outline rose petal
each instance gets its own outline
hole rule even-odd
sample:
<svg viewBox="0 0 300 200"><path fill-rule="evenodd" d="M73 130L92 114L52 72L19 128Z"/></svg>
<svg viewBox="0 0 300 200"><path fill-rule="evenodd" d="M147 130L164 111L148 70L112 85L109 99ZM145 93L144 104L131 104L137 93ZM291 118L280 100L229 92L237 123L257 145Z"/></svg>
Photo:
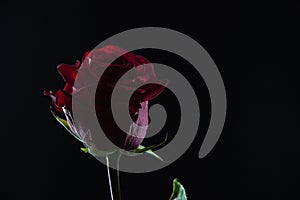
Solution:
<svg viewBox="0 0 300 200"><path fill-rule="evenodd" d="M56 101L54 103L56 109L58 109L58 111L62 112L62 107L66 107L67 110L73 110L71 109L72 107L72 102L71 95L68 94L62 90L58 90L56 93Z"/></svg>
<svg viewBox="0 0 300 200"><path fill-rule="evenodd" d="M58 65L57 69L59 73L63 78L65 82L73 86L77 75L77 66L74 66L66 64L61 64L59 65Z"/></svg>

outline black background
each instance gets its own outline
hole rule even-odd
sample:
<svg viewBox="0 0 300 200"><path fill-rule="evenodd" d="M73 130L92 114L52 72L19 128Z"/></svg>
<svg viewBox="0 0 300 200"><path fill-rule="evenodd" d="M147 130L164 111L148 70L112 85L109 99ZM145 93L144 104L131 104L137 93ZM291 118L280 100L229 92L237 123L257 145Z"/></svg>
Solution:
<svg viewBox="0 0 300 200"><path fill-rule="evenodd" d="M109 199L107 179L105 166L91 156L80 151L81 144L74 139L53 119L49 111L49 99L43 96L43 89L57 90L63 86L63 82L56 70L57 65L64 62L72 64L86 52L108 37L128 29L147 26L156 26L174 29L190 36L202 45L212 57L220 70L226 87L228 102L228 113L225 126L220 139L211 154L200 160L197 155L205 132L205 119L195 141L188 151L178 160L166 168L152 173L138 174L121 173L123 199L168 199L171 193L172 180L176 177L185 185L189 199L299 199L299 119L298 58L299 49L297 26L299 26L295 5L287 1L279 3L258 1L216 2L193 4L186 2L175 2L169 3L140 1L135 3L73 1L69 3L42 2L38 4L31 2L22 3L13 1L1 4L1 106L1 180L0 199ZM164 59L150 52L149 59L168 64L170 56ZM207 118L209 112L204 99L201 108ZM165 95L156 100L169 101ZM203 96L208 95L203 88ZM199 86L200 97L202 90Z"/></svg>

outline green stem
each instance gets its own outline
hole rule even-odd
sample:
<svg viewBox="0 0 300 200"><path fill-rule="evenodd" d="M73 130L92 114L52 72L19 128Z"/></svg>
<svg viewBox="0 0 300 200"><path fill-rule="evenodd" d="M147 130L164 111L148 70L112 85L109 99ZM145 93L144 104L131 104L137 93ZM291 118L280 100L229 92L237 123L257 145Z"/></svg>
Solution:
<svg viewBox="0 0 300 200"><path fill-rule="evenodd" d="M121 191L120 186L119 167L119 163L121 155L119 152L117 152L110 155L106 156L106 158L108 178L110 188L111 200L121 200ZM110 167L110 166L114 166L116 169Z"/></svg>

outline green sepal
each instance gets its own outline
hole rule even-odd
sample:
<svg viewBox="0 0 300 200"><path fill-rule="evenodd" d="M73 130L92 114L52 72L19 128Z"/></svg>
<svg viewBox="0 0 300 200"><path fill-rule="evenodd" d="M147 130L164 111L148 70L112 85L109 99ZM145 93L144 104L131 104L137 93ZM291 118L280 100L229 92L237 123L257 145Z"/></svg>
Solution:
<svg viewBox="0 0 300 200"><path fill-rule="evenodd" d="M80 150L81 150L85 153L89 153L89 150L87 148L81 147Z"/></svg>
<svg viewBox="0 0 300 200"><path fill-rule="evenodd" d="M145 147L141 145L139 145L138 148L133 151L133 152L137 154L142 153L146 153L158 159L163 162L167 162L165 160L151 150L152 149L156 148L159 145L153 145L149 147Z"/></svg>
<svg viewBox="0 0 300 200"><path fill-rule="evenodd" d="M150 145L152 146L147 147L140 145L136 148L138 149L134 149L133 152L136 153L143 153L148 151L152 151L154 149L159 147L164 144L167 140L167 135L169 134L166 134L166 137L164 141L158 144Z"/></svg>
<svg viewBox="0 0 300 200"><path fill-rule="evenodd" d="M159 147L165 143L167 139L167 135L169 134L166 134L166 137L164 141L158 144L152 145L148 147L146 147L142 145L140 145L135 149L130 152L132 152L138 155L140 153L146 153L153 156L158 159L162 161L163 162L167 162L163 159L153 151L152 150Z"/></svg>
<svg viewBox="0 0 300 200"><path fill-rule="evenodd" d="M138 148L133 150L134 153L143 153L148 151L152 151L152 149L154 149L162 145L164 143L161 143L156 145L152 145L148 147L147 147L140 145L139 144Z"/></svg>
<svg viewBox="0 0 300 200"><path fill-rule="evenodd" d="M80 138L73 133L67 121L68 120L66 120L62 118L57 115L56 115L51 106L50 105L50 109L51 113L56 120L66 129L69 133L77 139L82 142Z"/></svg>
<svg viewBox="0 0 300 200"><path fill-rule="evenodd" d="M54 117L67 131L72 132L66 120L62 118L61 118L57 115L55 113L50 106L50 109L51 113Z"/></svg>

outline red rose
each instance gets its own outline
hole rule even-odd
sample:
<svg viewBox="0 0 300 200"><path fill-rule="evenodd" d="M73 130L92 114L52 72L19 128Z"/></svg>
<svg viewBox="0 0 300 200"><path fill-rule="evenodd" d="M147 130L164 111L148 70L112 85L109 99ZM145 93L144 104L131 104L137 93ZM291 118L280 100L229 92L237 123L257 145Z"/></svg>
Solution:
<svg viewBox="0 0 300 200"><path fill-rule="evenodd" d="M82 63L78 60L75 65L61 64L57 67L58 71L66 83L64 88L55 93L46 91L44 93L52 98L53 106L56 112L63 113L63 109L68 111L70 116L72 112L72 95L80 95L85 96L94 94L89 94L86 89L90 86L89 83L97 81L98 85L95 96L95 108L98 119L102 129L108 138L117 146L123 149L128 150L137 148L143 140L145 136L148 123L148 101L156 97L164 90L164 86L156 84L148 84L146 83L157 79L153 65L146 59L141 56L126 51L116 46L109 45L102 48L93 50L85 54L82 59ZM126 92L135 91L131 97L129 104L129 113L134 123L128 126L129 131L125 133L117 126L113 119L111 108L111 95L114 88L115 90L117 95L121 97ZM80 78L80 82L76 82L77 89L73 86L79 70L81 71L85 78ZM72 131L77 135L78 127L74 126L70 120L67 120ZM126 76L120 87L113 88L117 82L123 75ZM135 85L138 82L146 84L137 89ZM126 106L126 102L122 102L121 98L118 106ZM122 55L115 60L111 60L117 55ZM131 133L139 131L138 135ZM107 68L106 67L108 63L112 63ZM101 79L98 73L102 74ZM102 150L103 147L96 147ZM124 74L130 70L130 73Z"/></svg>

